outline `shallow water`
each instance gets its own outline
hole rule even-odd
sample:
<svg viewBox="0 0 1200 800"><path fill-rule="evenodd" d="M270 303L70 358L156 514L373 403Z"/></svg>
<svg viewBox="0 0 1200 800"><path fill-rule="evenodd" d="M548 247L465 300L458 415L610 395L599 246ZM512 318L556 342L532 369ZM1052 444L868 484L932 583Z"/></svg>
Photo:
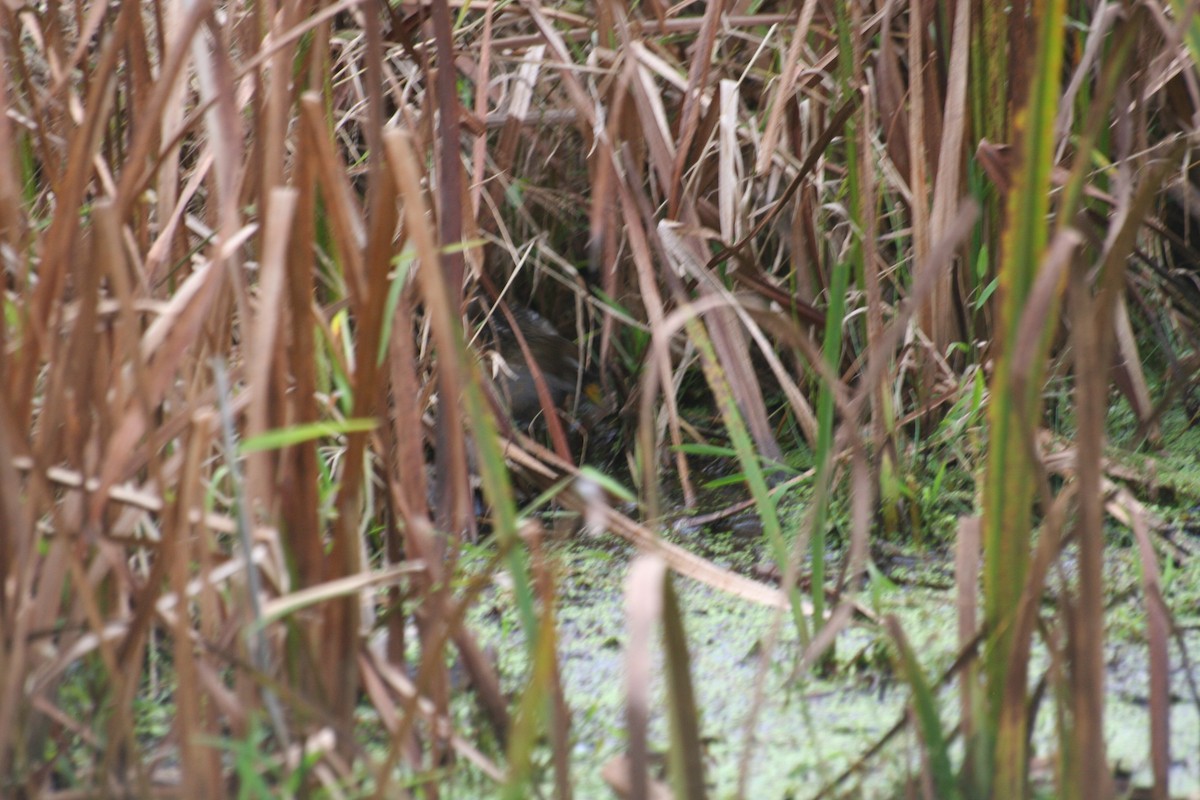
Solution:
<svg viewBox="0 0 1200 800"><path fill-rule="evenodd" d="M909 691L891 675L889 648L884 633L867 624L854 625L838 639L838 668L830 678L792 675L798 637L787 616L732 598L690 580L676 577L692 661L692 674L707 747L707 777L715 797L735 797L744 770L745 798L811 797L853 763L902 716ZM573 779L580 799L613 796L598 776L604 763L622 751L624 741L623 582L631 554L628 548L577 544L555 550L560 572L559 649L563 680L573 717ZM1146 650L1136 642L1136 605L1130 611L1135 621L1109 635L1107 726L1110 762L1131 772L1134 785L1150 784ZM945 559L921 555L921 575L909 584L874 591L878 612L896 614L931 681L954 659L955 613L952 594L938 587L948 585ZM1185 796L1200 792L1200 715L1191 701L1184 670L1173 648L1172 795ZM915 732L906 729L859 775L839 787L850 796L887 797L920 769L920 749ZM472 620L484 643L499 650L507 684L515 691L524 672L524 647L513 623L497 625L495 618ZM1052 708L1044 702L1035 736L1038 756L1050 753L1054 742ZM667 732L661 706L651 723L651 748L665 750ZM1121 574L1137 554L1114 547L1112 571ZM951 688L942 692L944 721L957 712L958 694ZM763 687L749 740L746 733L756 686ZM1047 656L1035 649L1031 682L1046 668ZM777 630L779 642L764 661L763 643ZM1200 654L1200 634L1189 634L1190 649ZM1200 673L1193 664L1193 678L1200 684ZM662 703L661 684L653 695Z"/></svg>

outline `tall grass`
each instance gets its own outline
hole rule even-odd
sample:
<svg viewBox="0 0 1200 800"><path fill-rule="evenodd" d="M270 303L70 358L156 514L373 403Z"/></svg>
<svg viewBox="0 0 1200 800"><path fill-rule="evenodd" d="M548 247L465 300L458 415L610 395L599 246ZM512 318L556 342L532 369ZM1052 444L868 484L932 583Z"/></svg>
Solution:
<svg viewBox="0 0 1200 800"><path fill-rule="evenodd" d="M637 548L629 580L628 758L609 763L605 778L630 796L700 797L711 791L685 628L677 575L774 608L798 630L800 671L836 668L835 643L851 621L875 625L858 597L874 541L903 535L909 464L954 459L946 431L987 405L977 513L961 522L958 546L959 658L938 680L895 619L885 620L924 753L925 797L1029 797L1030 728L1043 694L1029 691L1034 645L1049 653L1048 690L1058 722L1057 793L1086 799L1113 795L1104 734L1105 513L1129 523L1140 548L1149 632L1154 797L1169 797L1169 614L1146 514L1113 487L1104 445L1113 374L1146 431L1156 424L1138 342L1195 349L1196 334L1188 241L1159 219L1161 206L1194 192L1186 166L1200 98L1195 15L1187 4L801 2L791 9L725 4L546 4L190 3L0 4L0 254L5 280L0 363L0 796L230 796L259 783L276 793L438 797L477 780L483 794L572 796L577 773L556 622L561 596L541 522L518 511L529 495L579 513L594 531ZM581 455L570 421L547 412L541 441L509 420L488 377L475 307L531 306L578 342L617 409ZM694 453L718 452L727 443L779 579L768 582L730 570L663 537L667 485L697 503ZM523 679L512 693L466 618L499 585L517 609ZM670 789L652 779L648 737L656 630L665 653ZM1056 439L1043 409L1050 364L1069 364L1074 441ZM144 714L161 668L172 718L156 725ZM71 684L91 679L101 689L87 710L70 706ZM1173 354L1176 388L1186 392L1197 362ZM942 687L957 676L962 697L956 726ZM482 712L477 729L460 728L465 696ZM747 731L764 700L747 687ZM793 479L786 468L807 458L814 470ZM364 742L364 716L385 733ZM843 549L832 526L846 508Z"/></svg>

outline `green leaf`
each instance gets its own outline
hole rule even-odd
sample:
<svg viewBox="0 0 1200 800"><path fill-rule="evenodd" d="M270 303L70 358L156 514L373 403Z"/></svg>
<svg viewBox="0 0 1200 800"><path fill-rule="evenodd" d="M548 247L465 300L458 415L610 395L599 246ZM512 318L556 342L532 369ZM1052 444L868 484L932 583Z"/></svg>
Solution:
<svg viewBox="0 0 1200 800"><path fill-rule="evenodd" d="M280 449L313 440L352 433L371 431L378 425L378 421L372 418L352 418L341 421L318 422L278 429L274 429L244 440L239 449L242 455L263 451Z"/></svg>

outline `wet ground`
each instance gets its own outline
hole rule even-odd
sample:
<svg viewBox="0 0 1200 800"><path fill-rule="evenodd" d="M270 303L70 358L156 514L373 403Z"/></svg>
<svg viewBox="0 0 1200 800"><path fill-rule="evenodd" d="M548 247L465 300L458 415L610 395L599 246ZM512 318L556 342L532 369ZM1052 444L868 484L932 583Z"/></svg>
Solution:
<svg viewBox="0 0 1200 800"><path fill-rule="evenodd" d="M817 795L902 717L909 691L892 677L889 643L882 631L868 623L856 624L839 638L836 669L828 677L794 676L797 635L788 618L676 576L684 612L697 700L707 741L709 783L716 797L742 796L752 798L805 798ZM560 570L559 649L568 702L573 710L574 781L579 799L612 797L598 775L603 764L622 751L624 742L623 583L631 553L626 547L579 538L554 548ZM1109 550L1111 583L1117 588L1108 636L1108 701L1106 722L1111 762L1132 774L1133 785L1149 785L1148 678L1135 550L1117 543ZM955 656L955 614L948 558L934 552L887 556L880 563L882 573L860 593L860 600L878 612L897 615L928 676L940 675ZM1191 796L1200 793L1200 713L1177 646L1172 644L1172 795ZM920 768L919 747L915 733L905 730L859 775L840 785L839 791L850 797L888 797ZM484 643L501 654L501 665L513 691L523 671L523 646L502 594L482 609L475 626ZM753 570L760 544L750 537L718 538L717 559L744 572ZM1198 605L1174 609L1189 649L1193 685L1200 683ZM1054 740L1052 709L1045 703L1037 727L1038 756L1050 754ZM665 749L667 733L661 713L652 723L651 745ZM942 692L944 721L956 714L958 694L950 688ZM1047 657L1034 652L1033 681L1046 669ZM751 718L757 687L761 687L761 705ZM763 645L777 631L777 645L768 651ZM1175 597L1189 604L1182 590Z"/></svg>

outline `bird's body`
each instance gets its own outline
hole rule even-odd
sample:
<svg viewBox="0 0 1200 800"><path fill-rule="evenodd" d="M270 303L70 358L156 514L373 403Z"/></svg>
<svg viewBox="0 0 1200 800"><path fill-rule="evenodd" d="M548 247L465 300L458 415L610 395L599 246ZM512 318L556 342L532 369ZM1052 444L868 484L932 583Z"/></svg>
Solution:
<svg viewBox="0 0 1200 800"><path fill-rule="evenodd" d="M599 386L593 375L581 367L579 346L561 336L547 320L531 310L515 307L512 314L525 345L537 365L555 408L569 413L576 412L584 419L600 410ZM544 413L537 386L520 341L504 315L497 312L489 323L494 335L493 347L494 353L492 376L499 396L514 421L521 425L528 425Z"/></svg>

